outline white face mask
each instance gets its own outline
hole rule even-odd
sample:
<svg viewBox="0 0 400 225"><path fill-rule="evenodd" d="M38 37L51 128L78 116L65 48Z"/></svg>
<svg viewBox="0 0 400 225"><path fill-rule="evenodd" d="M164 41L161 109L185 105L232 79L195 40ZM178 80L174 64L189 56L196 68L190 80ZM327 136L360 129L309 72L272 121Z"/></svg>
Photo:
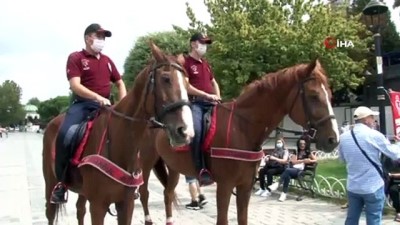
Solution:
<svg viewBox="0 0 400 225"><path fill-rule="evenodd" d="M91 46L92 50L97 53L101 52L104 47L105 43L105 40L95 39L94 38L93 43Z"/></svg>
<svg viewBox="0 0 400 225"><path fill-rule="evenodd" d="M198 44L198 48L197 46L196 52L201 56L202 56L206 53L207 49L207 45L199 43Z"/></svg>
<svg viewBox="0 0 400 225"><path fill-rule="evenodd" d="M278 148L282 148L283 147L283 143L277 143L276 146Z"/></svg>

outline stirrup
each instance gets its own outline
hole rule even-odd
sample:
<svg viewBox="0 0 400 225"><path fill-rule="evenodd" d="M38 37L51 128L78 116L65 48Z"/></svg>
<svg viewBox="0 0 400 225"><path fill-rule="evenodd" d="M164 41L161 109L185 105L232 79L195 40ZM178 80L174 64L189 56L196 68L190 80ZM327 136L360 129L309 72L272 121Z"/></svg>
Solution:
<svg viewBox="0 0 400 225"><path fill-rule="evenodd" d="M207 186L213 184L214 182L211 174L210 171L204 168L202 170L201 168L198 178L200 187L201 186ZM209 179L205 180L202 179L202 175L204 174L207 173L209 177Z"/></svg>

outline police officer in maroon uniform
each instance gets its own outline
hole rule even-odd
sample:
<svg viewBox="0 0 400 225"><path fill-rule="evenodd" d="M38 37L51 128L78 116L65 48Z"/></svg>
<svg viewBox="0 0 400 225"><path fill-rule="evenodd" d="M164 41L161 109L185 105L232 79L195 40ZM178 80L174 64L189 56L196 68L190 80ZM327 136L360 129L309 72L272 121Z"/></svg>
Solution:
<svg viewBox="0 0 400 225"><path fill-rule="evenodd" d="M104 29L98 24L95 23L88 26L84 32L84 38L86 46L84 50L71 53L68 58L67 63L67 76L74 98L67 112L63 123L59 131L56 141L56 155L55 170L57 178L59 182L54 189L50 201L54 204L60 204L66 202L65 194L67 190L65 183L65 177L70 155L69 151L66 147L65 139L73 135L78 125L94 111L98 109L103 105L110 105L110 99L111 87L110 82L114 83L118 89L120 101L126 94L126 87L113 61L107 56L101 53L105 43L105 37L111 37L112 33Z"/></svg>
<svg viewBox="0 0 400 225"><path fill-rule="evenodd" d="M211 39L201 33L195 33L190 40L190 54L185 58L185 62L184 66L187 72L188 76L187 78L189 83L188 91L189 97L192 103L192 110L194 125L195 135L191 144L192 154L196 169L199 173L199 181L201 186L208 185L213 183L209 172L205 168L204 161L201 150L201 142L203 130L203 116L206 111L216 103L214 102L221 100L219 85L215 79L210 66L207 61L203 57L207 50L207 45L213 43Z"/></svg>

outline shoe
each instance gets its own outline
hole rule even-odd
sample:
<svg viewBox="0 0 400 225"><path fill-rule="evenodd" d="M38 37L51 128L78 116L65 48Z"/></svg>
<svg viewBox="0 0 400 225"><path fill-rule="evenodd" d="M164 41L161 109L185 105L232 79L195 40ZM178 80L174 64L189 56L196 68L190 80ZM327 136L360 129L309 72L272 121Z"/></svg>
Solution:
<svg viewBox="0 0 400 225"><path fill-rule="evenodd" d="M207 186L213 184L214 182L211 177L211 176L210 172L206 169L202 169L199 175L199 183L200 187Z"/></svg>
<svg viewBox="0 0 400 225"><path fill-rule="evenodd" d="M264 190L260 188L261 189L258 189L255 193L256 196L260 196L265 190Z"/></svg>
<svg viewBox="0 0 400 225"><path fill-rule="evenodd" d="M190 201L192 202L184 206L188 209L195 210L200 210L202 208L199 203L198 201Z"/></svg>
<svg viewBox="0 0 400 225"><path fill-rule="evenodd" d="M285 201L287 196L285 195L287 194L282 192L278 200L278 201L282 202Z"/></svg>
<svg viewBox="0 0 400 225"><path fill-rule="evenodd" d="M69 195L66 195L67 191L67 189L65 185L60 182L54 188L50 199L50 203L53 204L63 204L67 202L67 196Z"/></svg>
<svg viewBox="0 0 400 225"><path fill-rule="evenodd" d="M276 182L274 183L268 187L271 191L272 192L277 190L279 186L279 182Z"/></svg>
<svg viewBox="0 0 400 225"><path fill-rule="evenodd" d="M268 190L264 190L260 195L262 197L267 197L271 195L271 194Z"/></svg>
<svg viewBox="0 0 400 225"><path fill-rule="evenodd" d="M200 194L198 198L199 198L199 203L201 207L208 203L208 201L203 194Z"/></svg>

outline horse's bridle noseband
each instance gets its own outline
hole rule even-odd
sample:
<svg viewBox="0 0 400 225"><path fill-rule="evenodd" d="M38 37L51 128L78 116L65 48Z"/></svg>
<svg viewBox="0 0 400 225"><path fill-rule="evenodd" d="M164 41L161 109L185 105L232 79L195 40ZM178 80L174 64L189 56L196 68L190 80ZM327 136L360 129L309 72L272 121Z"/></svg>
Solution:
<svg viewBox="0 0 400 225"><path fill-rule="evenodd" d="M149 119L137 118L129 116L115 110L111 107L105 107L105 109L109 111L113 114L124 119L134 122L150 122L152 128L167 128L161 121L165 115L178 109L184 106L190 106L191 104L189 100L184 100L182 99L162 106L161 112L158 112L156 107L157 103L156 100L157 98L155 90L156 86L155 78L156 70L164 66L171 66L183 73L185 73L183 69L179 64L175 63L154 63L151 70L149 74L149 79L147 83L146 89L145 100L144 98L145 109L146 111L147 98L151 90L154 96L154 108L155 116Z"/></svg>
<svg viewBox="0 0 400 225"><path fill-rule="evenodd" d="M184 73L183 69L179 64L175 63L166 62L164 63L154 63L150 72L149 80L147 84L146 91L145 100L145 104L147 104L146 100L148 95L150 91L151 90L154 96L154 108L155 116L151 118L149 120L152 124L152 128L165 128L165 125L161 122L164 117L169 113L174 111L184 106L190 106L191 104L189 100L180 99L180 100L163 105L161 110L160 113L157 109L157 98L155 90L157 88L156 84L155 79L156 70L164 66L169 66L174 68L182 73Z"/></svg>
<svg viewBox="0 0 400 225"><path fill-rule="evenodd" d="M301 95L303 106L304 113L306 117L307 122L306 127L306 129L304 133L308 135L310 139L314 139L318 130L315 128L317 127L322 123L326 121L331 119L335 119L335 115L329 115L324 117L319 120L314 122L311 118L310 106L306 98L304 84L309 81L314 80L317 78L314 76L312 76L305 79L300 82L299 86L298 91L294 99L289 111L289 115L292 111L294 106L299 95Z"/></svg>

